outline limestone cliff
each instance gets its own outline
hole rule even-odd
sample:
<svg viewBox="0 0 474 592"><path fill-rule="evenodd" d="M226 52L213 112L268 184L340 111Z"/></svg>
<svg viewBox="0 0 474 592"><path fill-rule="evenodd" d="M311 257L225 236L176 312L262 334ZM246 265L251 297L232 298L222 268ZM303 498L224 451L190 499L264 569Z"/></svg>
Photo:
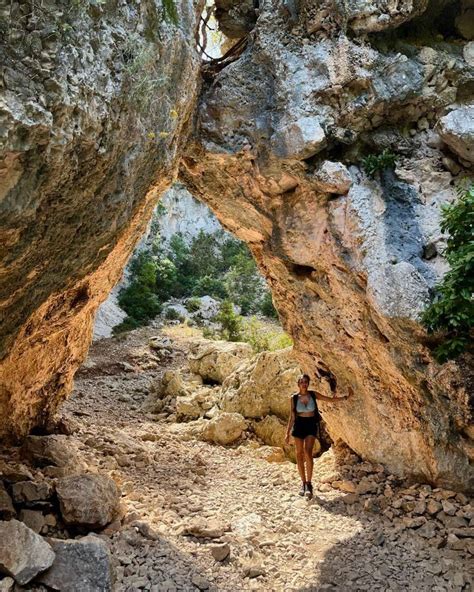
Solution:
<svg viewBox="0 0 474 592"><path fill-rule="evenodd" d="M454 197L454 181L471 171L474 122L472 107L474 73L467 57L466 42L456 30L461 15L457 7L431 4L426 13L427 2L397 3L397 8L377 2L351 3L343 12L340 4L272 0L260 4L244 53L222 70L212 64L205 70L206 84L198 111L195 142L187 150L180 176L194 194L209 203L223 224L248 243L270 285L285 328L292 335L302 369L322 378L321 386L335 395L343 395L352 384L357 394L345 403L321 405L332 435L341 438L363 457L387 464L392 471L456 487L474 487L472 425L467 360L440 367L432 361L416 321L446 266L440 254L444 240L439 229L440 204ZM396 170L384 169L370 178L362 168L362 157L384 152L396 155ZM224 25L229 28L230 8Z"/></svg>
<svg viewBox="0 0 474 592"><path fill-rule="evenodd" d="M10 433L23 434L33 426L41 424L71 389L72 378L88 349L95 310L117 280L134 245L144 231L158 197L174 177L191 109L195 103L199 65L194 38L201 3L188 0L177 1L178 25L166 21L160 1L124 2L57 1L2 4L1 12L0 192L1 280L0 294L1 328L0 437Z"/></svg>

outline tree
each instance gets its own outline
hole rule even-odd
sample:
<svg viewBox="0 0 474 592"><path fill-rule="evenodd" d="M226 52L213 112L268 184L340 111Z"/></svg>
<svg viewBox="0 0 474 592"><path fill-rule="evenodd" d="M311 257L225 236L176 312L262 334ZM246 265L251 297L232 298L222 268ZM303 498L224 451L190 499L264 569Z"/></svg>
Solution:
<svg viewBox="0 0 474 592"><path fill-rule="evenodd" d="M441 230L449 235L444 255L450 265L450 269L436 288L435 299L422 316L422 321L429 333L438 333L442 339L442 343L435 349L435 355L440 363L456 357L473 346L471 337L474 321L474 184L471 185L458 191L458 198L456 202L443 207Z"/></svg>
<svg viewBox="0 0 474 592"><path fill-rule="evenodd" d="M242 318L235 313L232 302L229 300L224 300L221 304L219 311L215 318L219 322L221 327L220 330L222 337L228 341L240 341L242 337Z"/></svg>

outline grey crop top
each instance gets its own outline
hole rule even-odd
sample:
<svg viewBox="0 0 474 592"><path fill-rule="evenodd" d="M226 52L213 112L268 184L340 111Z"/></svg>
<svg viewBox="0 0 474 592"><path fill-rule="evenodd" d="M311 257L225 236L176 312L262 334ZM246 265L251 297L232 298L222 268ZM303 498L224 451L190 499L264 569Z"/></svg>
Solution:
<svg viewBox="0 0 474 592"><path fill-rule="evenodd" d="M301 401L299 397L297 399L296 408L296 413L312 412L316 410L315 400L314 402L313 396L309 395L309 400L306 406Z"/></svg>

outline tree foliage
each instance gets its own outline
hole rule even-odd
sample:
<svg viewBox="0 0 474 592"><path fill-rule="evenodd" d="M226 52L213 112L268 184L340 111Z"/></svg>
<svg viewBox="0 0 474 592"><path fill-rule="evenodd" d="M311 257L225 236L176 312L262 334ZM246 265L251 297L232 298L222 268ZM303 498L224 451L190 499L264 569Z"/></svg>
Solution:
<svg viewBox="0 0 474 592"><path fill-rule="evenodd" d="M456 357L472 346L471 337L474 321L474 183L469 186L459 190L456 202L443 207L441 230L449 235L444 255L450 265L450 269L436 288L435 298L422 316L422 320L429 333L438 333L442 339L442 343L436 348L435 353L438 361L442 362Z"/></svg>
<svg viewBox="0 0 474 592"><path fill-rule="evenodd" d="M145 324L161 311L161 304L173 298L201 297L207 295L222 300L229 300L240 307L242 314L246 315L258 312L274 315L274 309L266 286L246 245L233 237L225 237L224 233L206 233L202 231L188 244L180 234L173 235L166 247L156 238L152 243L150 249L139 253L133 260L130 266L131 283L119 293L119 303L128 315L126 321L119 330L126 327Z"/></svg>

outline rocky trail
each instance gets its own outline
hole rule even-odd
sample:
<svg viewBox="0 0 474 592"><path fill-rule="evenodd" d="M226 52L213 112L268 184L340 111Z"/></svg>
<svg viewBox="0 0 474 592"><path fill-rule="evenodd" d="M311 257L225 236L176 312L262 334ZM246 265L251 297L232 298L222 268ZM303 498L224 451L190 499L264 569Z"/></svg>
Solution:
<svg viewBox="0 0 474 592"><path fill-rule="evenodd" d="M221 592L256 590L280 592L355 591L469 591L474 589L474 509L466 495L422 485L404 483L385 473L383 467L363 462L341 446L324 454L315 464L316 496L309 502L297 496L299 484L295 465L281 457L276 448L263 445L249 429L234 445L225 447L193 438L188 431L176 431L176 414L143 411L150 387L166 369L183 367L188 353L187 336L166 337L168 347L158 351L149 347L149 338L158 334L157 329L147 328L93 344L88 360L77 376L74 394L62 409L62 417L55 429L67 434L45 437L61 439L61 450L71 456L61 464L74 467L72 472L97 473L111 477L121 490L120 510L104 529L67 526L58 518L53 501L30 503L30 515L21 514L19 519L41 534L59 539L79 538L91 530L110 548L114 585L71 580L75 575L70 571L59 590L184 592L202 590ZM23 475L19 482L61 480L69 471L58 466L45 468L20 459L25 447L1 452L7 490L14 470ZM0 581L0 590L50 590L33 581L23 587L6 578ZM31 522L34 512L42 517L37 525Z"/></svg>

